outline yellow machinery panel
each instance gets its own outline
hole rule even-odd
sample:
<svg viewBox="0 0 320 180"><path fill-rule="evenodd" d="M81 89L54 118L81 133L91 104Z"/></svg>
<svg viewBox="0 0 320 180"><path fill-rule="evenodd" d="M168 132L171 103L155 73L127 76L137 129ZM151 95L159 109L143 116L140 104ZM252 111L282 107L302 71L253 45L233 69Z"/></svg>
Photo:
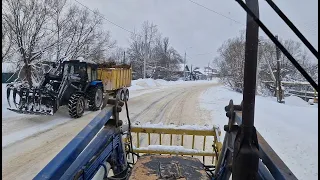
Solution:
<svg viewBox="0 0 320 180"><path fill-rule="evenodd" d="M115 90L120 89L124 87L130 87L131 85L131 77L132 69L120 68L98 68L98 79L101 79L103 83L104 89L105 90Z"/></svg>

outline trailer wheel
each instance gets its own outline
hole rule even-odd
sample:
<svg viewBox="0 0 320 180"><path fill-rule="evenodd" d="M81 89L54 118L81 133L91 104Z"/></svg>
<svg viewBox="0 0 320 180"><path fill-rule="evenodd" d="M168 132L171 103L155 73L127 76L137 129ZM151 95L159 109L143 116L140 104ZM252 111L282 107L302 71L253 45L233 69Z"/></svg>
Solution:
<svg viewBox="0 0 320 180"><path fill-rule="evenodd" d="M94 111L95 111L99 110L102 104L103 100L103 95L102 88L98 86L90 89L88 94L89 110Z"/></svg>
<svg viewBox="0 0 320 180"><path fill-rule="evenodd" d="M85 106L85 102L84 97L83 95L78 93L73 93L69 99L68 105L69 115L73 118L78 118L82 116L84 112Z"/></svg>
<svg viewBox="0 0 320 180"><path fill-rule="evenodd" d="M124 101L125 97L125 94L123 90L121 90L120 93L120 100L123 101Z"/></svg>
<svg viewBox="0 0 320 180"><path fill-rule="evenodd" d="M125 91L125 97L128 102L129 99L129 90L127 88Z"/></svg>

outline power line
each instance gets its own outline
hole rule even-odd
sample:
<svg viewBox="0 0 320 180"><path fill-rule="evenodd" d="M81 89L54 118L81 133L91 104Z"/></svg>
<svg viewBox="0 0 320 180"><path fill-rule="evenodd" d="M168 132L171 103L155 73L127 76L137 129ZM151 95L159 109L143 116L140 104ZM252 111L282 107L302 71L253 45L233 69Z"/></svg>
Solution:
<svg viewBox="0 0 320 180"><path fill-rule="evenodd" d="M210 11L215 13L216 14L217 14L232 21L242 25L244 25L244 24L238 21L227 16L222 14L207 7L191 0L187 0L197 5Z"/></svg>
<svg viewBox="0 0 320 180"><path fill-rule="evenodd" d="M142 37L141 35L134 33L134 32L127 29L113 22L106 18L105 18L103 14L99 12L96 12L91 9L85 5L81 3L77 0L75 0L77 3L89 10L94 13L98 13L101 17L110 23L116 26L121 29L126 31L136 36L138 36ZM188 58L192 60L190 57Z"/></svg>
<svg viewBox="0 0 320 180"><path fill-rule="evenodd" d="M232 21L242 25L244 26L246 25L232 18L222 14L207 7L192 0L187 0L194 4L206 9L214 13L219 15ZM314 36L317 32L316 28L310 28L307 26L304 27L308 27L304 29L310 32L311 32ZM307 25L307 24L312 26L313 27L317 26L317 21L316 19L315 23L306 23L304 22L303 24Z"/></svg>
<svg viewBox="0 0 320 180"><path fill-rule="evenodd" d="M142 36L140 35L139 35L130 30L127 29L117 24L106 18L105 17L102 13L98 12L96 12L92 10L88 7L85 5L81 3L77 0L75 0L77 3L94 13L98 13L102 18L115 26L136 36ZM194 4L206 9L221 16L230 20L239 24L244 25L244 24L227 16L222 14L207 7L203 5L193 1L194 0L187 0ZM306 29L312 32L313 36L316 32L312 31L308 28Z"/></svg>
<svg viewBox="0 0 320 180"><path fill-rule="evenodd" d="M127 29L115 23L104 17L104 15L99 12L96 12L92 10L88 7L79 2L80 1L75 0L75 1L92 12L94 13L98 13L100 16L101 17L110 23L122 29L123 30L124 30L135 35L138 35L134 33L134 32Z"/></svg>
<svg viewBox="0 0 320 180"><path fill-rule="evenodd" d="M77 0L75 0L77 3L94 13L96 13L100 14L101 17L110 23L116 26L121 29L133 34L136 35L138 35L133 32L133 31L127 29L117 24L106 18L104 18L106 17L99 12L96 12L91 9L85 5L81 3ZM212 12L213 12L230 20L242 25L245 25L240 22L229 17L215 11L205 6L191 0L188 0L191 2Z"/></svg>
<svg viewBox="0 0 320 180"><path fill-rule="evenodd" d="M211 52L206 52L208 53L195 54L192 56L198 56L210 54L214 54Z"/></svg>

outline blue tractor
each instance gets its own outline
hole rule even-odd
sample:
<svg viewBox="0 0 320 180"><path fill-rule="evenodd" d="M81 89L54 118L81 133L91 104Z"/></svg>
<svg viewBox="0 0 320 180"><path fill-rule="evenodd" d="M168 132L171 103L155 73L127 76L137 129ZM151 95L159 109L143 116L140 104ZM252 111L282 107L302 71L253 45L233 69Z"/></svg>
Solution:
<svg viewBox="0 0 320 180"><path fill-rule="evenodd" d="M57 111L60 106L68 106L69 115L73 118L78 118L82 116L86 107L86 99L88 103L89 110L94 111L99 110L103 102L103 85L101 80L97 79L98 76L97 71L98 65L92 63L82 62L78 60L71 60L69 61L65 61L57 67L54 67L55 70L45 74L45 77L38 87L31 87L26 83L12 83L7 85L7 97L10 108L8 109L17 113L47 115L52 115ZM10 100L11 90L12 92L14 107L11 107ZM19 100L17 101L17 95Z"/></svg>

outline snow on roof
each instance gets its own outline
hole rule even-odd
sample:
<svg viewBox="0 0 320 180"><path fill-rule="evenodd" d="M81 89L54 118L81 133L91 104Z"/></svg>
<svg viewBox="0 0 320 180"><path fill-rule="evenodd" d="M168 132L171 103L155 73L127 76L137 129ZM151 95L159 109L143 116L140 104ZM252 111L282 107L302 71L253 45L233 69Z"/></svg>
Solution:
<svg viewBox="0 0 320 180"><path fill-rule="evenodd" d="M83 57L79 57L75 60L79 60L80 62L84 62L92 64L96 64L96 62L86 59L83 58Z"/></svg>
<svg viewBox="0 0 320 180"><path fill-rule="evenodd" d="M212 70L214 68L210 67L207 66L203 68L206 70L207 69Z"/></svg>
<svg viewBox="0 0 320 180"><path fill-rule="evenodd" d="M205 74L204 70L201 68L198 69L194 71L196 71L201 72L199 73Z"/></svg>
<svg viewBox="0 0 320 180"><path fill-rule="evenodd" d="M13 73L17 71L17 65L16 63L12 63L6 62L7 63L2 63L2 73Z"/></svg>

